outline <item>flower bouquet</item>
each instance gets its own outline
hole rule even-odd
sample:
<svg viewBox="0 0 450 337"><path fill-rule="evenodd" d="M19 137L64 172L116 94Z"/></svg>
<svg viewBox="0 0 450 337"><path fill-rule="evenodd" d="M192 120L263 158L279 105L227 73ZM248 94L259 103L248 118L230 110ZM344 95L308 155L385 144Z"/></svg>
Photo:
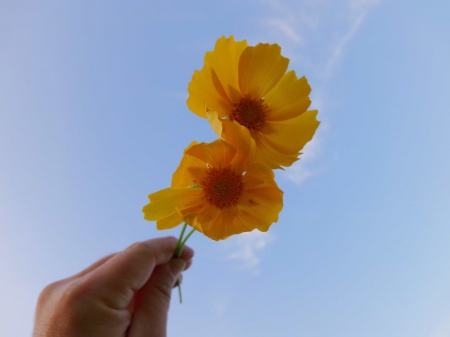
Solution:
<svg viewBox="0 0 450 337"><path fill-rule="evenodd" d="M233 235L257 229L265 233L276 220L283 206L283 193L276 184L273 170L291 166L298 159L302 149L312 138L320 123L316 120L317 110L307 110L311 102L309 98L310 87L305 77L298 78L293 70L287 72L289 60L281 55L281 48L276 44L259 44L249 47L246 41L236 41L232 37L222 37L217 40L214 50L206 53L203 68L194 72L192 79L188 86L189 96L187 103L189 109L199 117L207 119L218 139L210 143L198 143L194 140L185 150L179 166L173 174L171 186L149 195L150 202L143 209L145 220L156 221L157 230L169 229L184 223L175 253L178 258L187 239L196 230L214 240L221 240ZM180 280L178 280L181 302ZM186 233L188 225L192 230Z"/></svg>

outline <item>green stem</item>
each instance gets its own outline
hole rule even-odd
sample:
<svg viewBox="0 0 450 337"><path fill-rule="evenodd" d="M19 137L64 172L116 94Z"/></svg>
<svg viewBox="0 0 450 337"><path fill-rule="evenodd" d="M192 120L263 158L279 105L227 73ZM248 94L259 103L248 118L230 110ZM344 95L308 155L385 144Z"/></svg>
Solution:
<svg viewBox="0 0 450 337"><path fill-rule="evenodd" d="M178 293L179 295L179 301L181 305L182 303L182 299L181 284L181 280L179 277L177 280Z"/></svg>
<svg viewBox="0 0 450 337"><path fill-rule="evenodd" d="M187 223L184 223L182 230L180 234L176 248L174 254L176 258L180 258L181 254L186 242L191 235L192 235L195 230L196 229L193 229L187 234L185 238L183 238L185 232L187 227ZM181 281L179 277L177 280L177 284L180 304L182 303Z"/></svg>
<svg viewBox="0 0 450 337"><path fill-rule="evenodd" d="M187 223L184 223L178 240L174 255L178 258L182 255L181 254L183 246L181 245L182 243L183 238L185 231L187 227Z"/></svg>
<svg viewBox="0 0 450 337"><path fill-rule="evenodd" d="M191 235L195 232L195 229L192 229L186 236L182 242L181 244L181 251L184 248L184 247L186 243L186 242ZM181 252L180 250L180 255L181 253Z"/></svg>

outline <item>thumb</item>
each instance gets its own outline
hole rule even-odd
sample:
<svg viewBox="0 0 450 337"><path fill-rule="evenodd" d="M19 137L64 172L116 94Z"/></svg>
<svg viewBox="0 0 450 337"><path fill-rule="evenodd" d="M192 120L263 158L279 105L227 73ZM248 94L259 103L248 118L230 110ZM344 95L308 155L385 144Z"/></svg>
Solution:
<svg viewBox="0 0 450 337"><path fill-rule="evenodd" d="M170 303L172 289L177 279L186 266L186 261L177 258L155 268L153 273L150 278L141 290L137 294L136 302L133 316L131 324L129 336L134 337L148 336L161 337L166 337L167 315Z"/></svg>

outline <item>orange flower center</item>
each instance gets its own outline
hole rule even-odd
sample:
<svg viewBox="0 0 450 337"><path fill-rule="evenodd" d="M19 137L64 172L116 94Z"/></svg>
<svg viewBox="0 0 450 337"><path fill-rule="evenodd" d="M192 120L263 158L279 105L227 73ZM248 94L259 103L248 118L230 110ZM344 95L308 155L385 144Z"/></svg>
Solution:
<svg viewBox="0 0 450 337"><path fill-rule="evenodd" d="M229 117L232 122L234 120L251 131L260 131L264 125L266 116L267 106L262 99L253 99L248 97L246 98L242 98L238 103L234 103L234 107Z"/></svg>
<svg viewBox="0 0 450 337"><path fill-rule="evenodd" d="M207 199L210 203L220 209L238 205L243 189L242 175L234 173L230 168L217 169L210 168L201 184Z"/></svg>

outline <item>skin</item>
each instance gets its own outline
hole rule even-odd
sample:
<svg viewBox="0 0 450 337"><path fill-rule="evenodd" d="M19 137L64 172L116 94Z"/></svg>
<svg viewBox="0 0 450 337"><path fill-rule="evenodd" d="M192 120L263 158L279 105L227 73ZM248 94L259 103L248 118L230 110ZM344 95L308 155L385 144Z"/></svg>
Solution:
<svg viewBox="0 0 450 337"><path fill-rule="evenodd" d="M136 243L120 252L104 257L76 275L50 284L41 292L37 305L33 337L166 337L167 317L172 289L181 273L191 265L194 251L186 245L179 260L172 257L178 240L173 237L164 237Z"/></svg>

